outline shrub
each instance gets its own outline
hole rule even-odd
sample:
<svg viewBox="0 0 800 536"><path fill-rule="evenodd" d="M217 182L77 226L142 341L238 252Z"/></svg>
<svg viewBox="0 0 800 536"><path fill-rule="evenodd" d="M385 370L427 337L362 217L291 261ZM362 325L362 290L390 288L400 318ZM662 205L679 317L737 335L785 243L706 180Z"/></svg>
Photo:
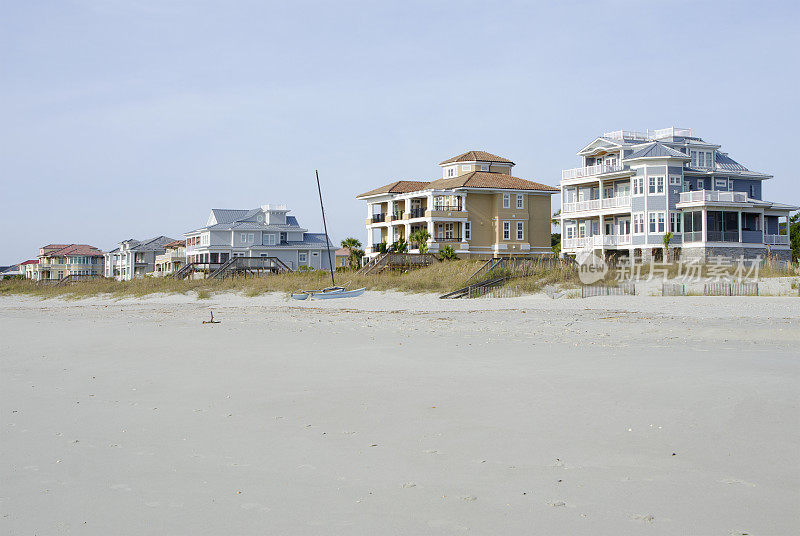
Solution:
<svg viewBox="0 0 800 536"><path fill-rule="evenodd" d="M456 252L452 246L447 245L442 248L439 252L440 258L443 260L454 260L458 258Z"/></svg>

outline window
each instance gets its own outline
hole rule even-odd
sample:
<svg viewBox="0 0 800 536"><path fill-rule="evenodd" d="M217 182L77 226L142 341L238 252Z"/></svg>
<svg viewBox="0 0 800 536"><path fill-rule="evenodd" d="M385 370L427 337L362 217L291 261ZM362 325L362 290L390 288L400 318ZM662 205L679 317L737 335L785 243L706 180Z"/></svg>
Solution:
<svg viewBox="0 0 800 536"><path fill-rule="evenodd" d="M691 191L691 183L687 180L686 179L683 183L683 191L686 192Z"/></svg>
<svg viewBox="0 0 800 536"><path fill-rule="evenodd" d="M454 223L450 222L444 224L444 238L446 239L450 239L454 238Z"/></svg>
<svg viewBox="0 0 800 536"><path fill-rule="evenodd" d="M574 237L575 233L575 228L571 226L566 228L566 238L570 239Z"/></svg>
<svg viewBox="0 0 800 536"><path fill-rule="evenodd" d="M726 190L728 187L728 182L726 178L716 178L714 182L714 189L717 190Z"/></svg>
<svg viewBox="0 0 800 536"><path fill-rule="evenodd" d="M669 184L671 185L675 185L680 186L682 182L681 180L681 176L675 175L673 175L669 177Z"/></svg>
<svg viewBox="0 0 800 536"><path fill-rule="evenodd" d="M521 194L517 194L516 197L516 208L519 209L523 209L524 207L524 196Z"/></svg>
<svg viewBox="0 0 800 536"><path fill-rule="evenodd" d="M680 213L670 212L670 231L676 234L681 234L681 223L682 221Z"/></svg>
<svg viewBox="0 0 800 536"><path fill-rule="evenodd" d="M733 179L729 179L728 182L728 191L733 191L734 189L734 183Z"/></svg>
<svg viewBox="0 0 800 536"><path fill-rule="evenodd" d="M481 164L480 167L481 171L489 171L489 164Z"/></svg>
<svg viewBox="0 0 800 536"><path fill-rule="evenodd" d="M578 237L583 239L586 235L586 228L585 223L580 223L578 227Z"/></svg>
<svg viewBox="0 0 800 536"><path fill-rule="evenodd" d="M253 243L254 241L254 233L249 233L248 236L248 241L249 243Z"/></svg>
<svg viewBox="0 0 800 536"><path fill-rule="evenodd" d="M520 221L516 222L516 239L519 240L523 240L524 238L524 223L525 222Z"/></svg>
<svg viewBox="0 0 800 536"><path fill-rule="evenodd" d="M302 263L306 263L307 261L307 253L305 252L300 252L299 255L299 262Z"/></svg>
<svg viewBox="0 0 800 536"><path fill-rule="evenodd" d="M649 193L652 194L660 193L664 193L664 177L649 177Z"/></svg>
<svg viewBox="0 0 800 536"><path fill-rule="evenodd" d="M502 204L503 208L510 208L510 194L504 192L503 197Z"/></svg>
<svg viewBox="0 0 800 536"><path fill-rule="evenodd" d="M510 238L511 230L510 232L511 222L509 221L504 221L503 224L503 240L510 240Z"/></svg>
<svg viewBox="0 0 800 536"><path fill-rule="evenodd" d="M755 185L753 184L752 183L749 187L749 195L751 198L755 198L756 196L755 189Z"/></svg>
<svg viewBox="0 0 800 536"><path fill-rule="evenodd" d="M245 233L241 233L240 236L240 241L243 245L244 244L247 242L247 234Z"/></svg>
<svg viewBox="0 0 800 536"><path fill-rule="evenodd" d="M649 233L665 233L665 212L649 212Z"/></svg>
<svg viewBox="0 0 800 536"><path fill-rule="evenodd" d="M642 195L644 192L643 186L644 182L644 177L633 177L633 195Z"/></svg>
<svg viewBox="0 0 800 536"><path fill-rule="evenodd" d="M471 171L472 167L471 165L462 165L461 167L462 171Z"/></svg>
<svg viewBox="0 0 800 536"><path fill-rule="evenodd" d="M264 245L266 245L271 246L276 244L276 235L272 233L265 233L264 236L264 242L263 240Z"/></svg>
<svg viewBox="0 0 800 536"><path fill-rule="evenodd" d="M453 167L451 167L447 169L447 176L449 177L453 177L455 173L455 168Z"/></svg>
<svg viewBox="0 0 800 536"><path fill-rule="evenodd" d="M471 222L468 221L464 223L464 240L470 240L471 238Z"/></svg>

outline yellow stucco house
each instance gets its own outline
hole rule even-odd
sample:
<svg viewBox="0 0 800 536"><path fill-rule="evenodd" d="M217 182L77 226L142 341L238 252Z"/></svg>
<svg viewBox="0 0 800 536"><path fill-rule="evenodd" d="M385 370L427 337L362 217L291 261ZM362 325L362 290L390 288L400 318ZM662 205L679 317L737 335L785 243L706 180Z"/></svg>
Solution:
<svg viewBox="0 0 800 536"><path fill-rule="evenodd" d="M26 276L39 281L58 281L70 275L83 276L102 276L104 269L104 253L94 246L83 244L48 244L39 249L38 262L30 272L26 272Z"/></svg>
<svg viewBox="0 0 800 536"><path fill-rule="evenodd" d="M430 236L427 243L428 251L435 252L446 246L451 246L461 258L482 258L502 256L520 256L550 253L551 221L550 196L561 191L554 187L512 176L511 170L515 164L511 160L483 151L473 150L441 162L442 178L431 181L400 180L358 195L357 199L367 201L367 232L366 255L371 258L379 253L381 243L391 244L402 238L406 240L416 229L425 229Z"/></svg>

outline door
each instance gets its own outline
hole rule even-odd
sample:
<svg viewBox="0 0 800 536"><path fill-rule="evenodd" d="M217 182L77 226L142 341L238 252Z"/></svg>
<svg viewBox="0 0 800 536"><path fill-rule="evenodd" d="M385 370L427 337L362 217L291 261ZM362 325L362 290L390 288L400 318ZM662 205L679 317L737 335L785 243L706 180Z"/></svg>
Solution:
<svg viewBox="0 0 800 536"><path fill-rule="evenodd" d="M618 234L623 235L629 235L631 230L630 227L630 218L621 218L618 223Z"/></svg>

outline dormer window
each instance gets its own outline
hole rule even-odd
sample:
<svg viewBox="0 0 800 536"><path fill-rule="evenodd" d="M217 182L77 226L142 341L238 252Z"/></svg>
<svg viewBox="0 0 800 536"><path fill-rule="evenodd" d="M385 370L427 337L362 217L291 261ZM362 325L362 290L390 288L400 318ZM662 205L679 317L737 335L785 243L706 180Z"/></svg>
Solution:
<svg viewBox="0 0 800 536"><path fill-rule="evenodd" d="M489 171L489 164L480 164L480 170L483 171Z"/></svg>
<svg viewBox="0 0 800 536"><path fill-rule="evenodd" d="M462 165L461 167L462 171L471 171L472 167L471 165Z"/></svg>

